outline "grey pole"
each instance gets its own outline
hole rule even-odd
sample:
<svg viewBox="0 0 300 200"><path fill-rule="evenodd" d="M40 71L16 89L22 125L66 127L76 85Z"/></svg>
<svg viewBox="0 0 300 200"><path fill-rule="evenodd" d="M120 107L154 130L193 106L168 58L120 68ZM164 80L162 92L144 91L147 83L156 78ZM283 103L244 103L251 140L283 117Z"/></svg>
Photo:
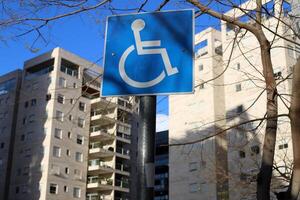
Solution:
<svg viewBox="0 0 300 200"><path fill-rule="evenodd" d="M138 146L137 153L138 151L137 162L137 200L153 200L154 196L154 182L155 168L154 164L155 150L155 141L156 119L156 96L141 96L140 99L140 121L138 131L139 129L138 136Z"/></svg>

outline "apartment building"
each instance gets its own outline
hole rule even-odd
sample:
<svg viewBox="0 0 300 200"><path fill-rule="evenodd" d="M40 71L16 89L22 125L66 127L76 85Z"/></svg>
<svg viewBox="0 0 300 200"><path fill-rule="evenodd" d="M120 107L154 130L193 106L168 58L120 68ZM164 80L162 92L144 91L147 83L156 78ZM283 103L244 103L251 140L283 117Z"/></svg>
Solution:
<svg viewBox="0 0 300 200"><path fill-rule="evenodd" d="M168 134L168 130L157 132L156 131L155 146L155 188L154 186L155 191L154 200L168 200L169 198L169 192L168 194L169 186L169 159Z"/></svg>
<svg viewBox="0 0 300 200"><path fill-rule="evenodd" d="M51 51L36 57L25 62L22 77L22 84L20 90L20 97L18 103L18 112L16 126L16 131L12 158L11 173L8 199L14 200L21 199L85 199L87 170L88 150L89 133L90 99L87 98L92 87L91 84L86 84L86 71L93 71L97 72L100 68L92 63L85 60L60 48L56 48Z"/></svg>
<svg viewBox="0 0 300 200"><path fill-rule="evenodd" d="M137 125L133 117L134 114L138 105L138 100L133 97L120 97L116 98L96 98L91 100L91 112L90 135L87 187L87 200L126 200L133 199L130 189L130 177L132 177L131 172L135 170L135 168L131 167L132 163L131 158L133 154L132 151L137 151L132 148L132 135L136 135Z"/></svg>
<svg viewBox="0 0 300 200"><path fill-rule="evenodd" d="M196 53L195 74L196 86L194 95L170 96L169 143L182 143L199 140L204 140L201 142L187 145L170 147L170 176L169 180L170 188L170 200L185 199L195 200L204 199L228 199L232 200L249 199L255 199L256 177L260 166L265 127L265 123L251 123L223 132L219 132L232 125L246 121L263 117L266 111L266 94L264 90L264 81L261 74L262 68L259 45L256 39L251 33L239 29L225 22L221 22L221 32L210 28L195 35L196 44L199 48ZM273 48L271 52L274 69L274 75L278 83L278 93L283 94L290 94L291 90L290 81L280 81L291 72L297 56L295 44L274 36L270 31L264 30L269 40L274 40L273 46L279 46L284 48ZM279 123L276 145L275 166L290 166L292 162L292 149L289 123L287 118L280 118ZM279 35L293 40L291 30L281 22L276 28L277 21L274 17L263 16L263 23L273 31L277 31ZM224 14L239 18L245 22L251 23L249 16L237 9L233 9ZM286 189L286 185L275 177L279 174L275 170L272 185L272 192L278 192ZM266 1L265 7L272 9L277 17L279 13L278 5L272 1ZM279 114L288 112L283 102L279 99ZM255 9L254 4L247 2L243 6L250 10ZM233 46L233 41L237 33L239 43ZM281 17L287 23L291 23L287 15ZM220 133L216 137L212 135L216 133ZM287 173L286 169L279 172ZM290 5L283 5L288 9Z"/></svg>
<svg viewBox="0 0 300 200"><path fill-rule="evenodd" d="M132 199L129 188L131 171L134 160L130 154L137 151L131 144L132 134L136 139L138 127L138 97L100 98L100 80L103 72L102 68L75 55L61 48L56 48L51 51L24 62L24 70L18 70L0 77L0 149L0 166L1 170L0 187L0 199L5 200L9 199L14 200L22 199L35 200L81 199L124 200Z"/></svg>
<svg viewBox="0 0 300 200"><path fill-rule="evenodd" d="M193 95L181 95L169 97L169 144L186 142L196 140L216 130L216 127L208 123L217 118L223 119L222 112L224 105L223 99L224 93L222 95L222 87L212 87L207 84L203 84L203 78L209 80L222 71L222 64L221 33L214 29L210 28L195 35L195 39L197 52L196 55L194 76L195 82L195 91ZM216 140L210 139L202 143L193 145L179 146L170 146L169 151L169 199L175 200L186 199L216 199L217 188L215 181L217 179L215 174L216 168L215 161L217 161L215 152ZM215 79L213 84L217 84L221 79Z"/></svg>
<svg viewBox="0 0 300 200"><path fill-rule="evenodd" d="M299 17L300 15L300 1L298 0L291 0L291 5L292 9L290 14L291 14L293 22L293 27L295 31L299 34L300 32L300 21Z"/></svg>
<svg viewBox="0 0 300 200"><path fill-rule="evenodd" d="M21 80L22 73L21 70L17 70L0 77L0 192L0 199L2 200L7 199L8 194L7 190L8 190L9 181L11 172L12 151L14 143L16 129L15 126L17 122L17 118L18 102L20 92Z"/></svg>

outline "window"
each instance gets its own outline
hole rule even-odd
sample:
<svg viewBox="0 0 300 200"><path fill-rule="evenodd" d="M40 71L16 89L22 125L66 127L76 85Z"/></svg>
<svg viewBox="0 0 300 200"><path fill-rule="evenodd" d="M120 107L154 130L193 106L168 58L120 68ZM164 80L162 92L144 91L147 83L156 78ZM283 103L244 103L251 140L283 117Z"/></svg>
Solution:
<svg viewBox="0 0 300 200"><path fill-rule="evenodd" d="M273 74L274 78L278 80L279 79L284 77L282 77L282 73L283 72L279 71Z"/></svg>
<svg viewBox="0 0 300 200"><path fill-rule="evenodd" d="M85 120L81 118L78 118L78 127L84 128L85 122Z"/></svg>
<svg viewBox="0 0 300 200"><path fill-rule="evenodd" d="M74 103L74 99L72 97L70 100L70 104L73 104Z"/></svg>
<svg viewBox="0 0 300 200"><path fill-rule="evenodd" d="M259 154L260 153L260 149L258 145L253 146L251 147L251 151L256 154Z"/></svg>
<svg viewBox="0 0 300 200"><path fill-rule="evenodd" d="M237 113L239 114L243 112L243 105L239 105L238 107L237 105L236 112Z"/></svg>
<svg viewBox="0 0 300 200"><path fill-rule="evenodd" d="M77 88L77 84L75 83L73 83L73 88Z"/></svg>
<svg viewBox="0 0 300 200"><path fill-rule="evenodd" d="M59 79L59 86L62 87L66 87L66 82L65 78L61 77Z"/></svg>
<svg viewBox="0 0 300 200"><path fill-rule="evenodd" d="M68 132L68 137L70 140L71 136L71 132Z"/></svg>
<svg viewBox="0 0 300 200"><path fill-rule="evenodd" d="M73 116L71 115L69 115L69 121L72 121L73 120Z"/></svg>
<svg viewBox="0 0 300 200"><path fill-rule="evenodd" d="M288 144L287 143L279 145L279 149L281 149L288 148Z"/></svg>
<svg viewBox="0 0 300 200"><path fill-rule="evenodd" d="M0 148L3 149L5 145L5 143L3 141L0 145Z"/></svg>
<svg viewBox="0 0 300 200"><path fill-rule="evenodd" d="M240 63L237 63L236 65L236 69L239 70L240 70Z"/></svg>
<svg viewBox="0 0 300 200"><path fill-rule="evenodd" d="M74 174L77 178L81 178L82 175L81 170L77 169L74 169Z"/></svg>
<svg viewBox="0 0 300 200"><path fill-rule="evenodd" d="M69 168L67 166L65 169L65 173L68 174L69 174Z"/></svg>
<svg viewBox="0 0 300 200"><path fill-rule="evenodd" d="M38 88L38 83L36 82L32 84L32 90L37 90Z"/></svg>
<svg viewBox="0 0 300 200"><path fill-rule="evenodd" d="M75 156L75 160L79 162L82 162L83 160L83 154L79 152L76 152Z"/></svg>
<svg viewBox="0 0 300 200"><path fill-rule="evenodd" d="M24 150L25 156L26 157L31 157L31 148L26 149Z"/></svg>
<svg viewBox="0 0 300 200"><path fill-rule="evenodd" d="M24 116L22 121L23 125L25 125L27 122L26 116L25 118Z"/></svg>
<svg viewBox="0 0 300 200"><path fill-rule="evenodd" d="M203 71L203 64L200 64L199 67L199 71Z"/></svg>
<svg viewBox="0 0 300 200"><path fill-rule="evenodd" d="M66 151L66 155L68 156L72 155L70 153L70 150L68 148Z"/></svg>
<svg viewBox="0 0 300 200"><path fill-rule="evenodd" d="M46 97L46 101L50 101L51 99L51 94L47 94Z"/></svg>
<svg viewBox="0 0 300 200"><path fill-rule="evenodd" d="M17 187L15 188L15 190L16 188L15 193L18 194L20 189L19 190L19 186L15 186Z"/></svg>
<svg viewBox="0 0 300 200"><path fill-rule="evenodd" d="M81 196L81 189L76 187L74 187L73 192L73 197L76 198L80 198Z"/></svg>
<svg viewBox="0 0 300 200"><path fill-rule="evenodd" d="M234 87L236 87L236 92L238 92L242 90L241 85L242 84L238 84Z"/></svg>
<svg viewBox="0 0 300 200"><path fill-rule="evenodd" d="M83 143L84 139L82 135L77 135L77 144L83 145Z"/></svg>
<svg viewBox="0 0 300 200"><path fill-rule="evenodd" d="M85 103L81 102L79 102L79 110L84 111L85 111L85 105L86 107Z"/></svg>
<svg viewBox="0 0 300 200"><path fill-rule="evenodd" d="M62 139L62 130L57 128L55 128L55 135L54 133L55 138L60 139Z"/></svg>
<svg viewBox="0 0 300 200"><path fill-rule="evenodd" d="M53 183L50 183L50 187L49 190L50 194L57 194L58 192L58 185Z"/></svg>
<svg viewBox="0 0 300 200"><path fill-rule="evenodd" d="M193 193L199 191L199 184L197 183L192 183L189 185L189 189L191 193Z"/></svg>
<svg viewBox="0 0 300 200"><path fill-rule="evenodd" d="M56 119L59 121L63 122L64 115L63 112L59 111L56 111Z"/></svg>
<svg viewBox="0 0 300 200"><path fill-rule="evenodd" d="M31 99L31 106L36 106L37 102L37 100L35 99Z"/></svg>
<svg viewBox="0 0 300 200"><path fill-rule="evenodd" d="M23 176L28 176L29 174L29 167L24 167L23 170Z"/></svg>
<svg viewBox="0 0 300 200"><path fill-rule="evenodd" d="M64 192L68 192L68 186L64 186Z"/></svg>
<svg viewBox="0 0 300 200"><path fill-rule="evenodd" d="M35 115L33 114L31 114L28 119L29 123L33 123L34 121Z"/></svg>
<svg viewBox="0 0 300 200"><path fill-rule="evenodd" d="M17 171L17 176L20 176L22 172L21 168L18 168Z"/></svg>
<svg viewBox="0 0 300 200"><path fill-rule="evenodd" d="M27 100L24 105L25 109L26 108L29 106L29 102Z"/></svg>
<svg viewBox="0 0 300 200"><path fill-rule="evenodd" d="M56 157L60 157L61 155L61 148L56 146L54 146L53 149L53 156Z"/></svg>
<svg viewBox="0 0 300 200"><path fill-rule="evenodd" d="M246 156L245 152L243 151L239 151L239 157L241 158L245 158Z"/></svg>
<svg viewBox="0 0 300 200"><path fill-rule="evenodd" d="M57 102L63 104L64 104L65 98L63 95L59 94L58 93Z"/></svg>
<svg viewBox="0 0 300 200"><path fill-rule="evenodd" d="M189 165L189 170L190 172L198 170L197 169L197 167L198 163L196 162L190 162Z"/></svg>
<svg viewBox="0 0 300 200"><path fill-rule="evenodd" d="M199 85L199 89L204 89L204 83L203 83Z"/></svg>
<svg viewBox="0 0 300 200"><path fill-rule="evenodd" d="M22 193L25 193L23 194L28 193L28 189L29 190L27 185L22 185L21 188Z"/></svg>
<svg viewBox="0 0 300 200"><path fill-rule="evenodd" d="M25 140L25 136L26 135L22 134L20 140L23 141Z"/></svg>

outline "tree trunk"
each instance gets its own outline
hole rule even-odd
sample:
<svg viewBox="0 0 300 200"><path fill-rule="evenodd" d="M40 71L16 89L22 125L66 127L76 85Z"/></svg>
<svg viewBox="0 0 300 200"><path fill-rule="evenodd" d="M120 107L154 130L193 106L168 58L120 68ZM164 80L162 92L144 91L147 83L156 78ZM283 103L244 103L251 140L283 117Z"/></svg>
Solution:
<svg viewBox="0 0 300 200"><path fill-rule="evenodd" d="M260 171L258 175L257 184L257 200L270 200L270 188L272 176L272 170L274 157L276 137L277 127L277 116L278 112L277 97L276 82L273 75L273 69L271 59L270 48L271 50L270 44L267 40L263 32L261 31L258 38L260 44L262 64L263 66L263 72L266 84L267 97L266 114L267 119L266 124L266 129L264 141L263 150L262 161Z"/></svg>
<svg viewBox="0 0 300 200"><path fill-rule="evenodd" d="M293 76L292 91L291 106L290 110L291 130L292 135L293 151L293 157L294 161L292 177L290 185L290 200L297 200L298 196L299 196L300 186L300 59L298 59L297 63L294 67Z"/></svg>

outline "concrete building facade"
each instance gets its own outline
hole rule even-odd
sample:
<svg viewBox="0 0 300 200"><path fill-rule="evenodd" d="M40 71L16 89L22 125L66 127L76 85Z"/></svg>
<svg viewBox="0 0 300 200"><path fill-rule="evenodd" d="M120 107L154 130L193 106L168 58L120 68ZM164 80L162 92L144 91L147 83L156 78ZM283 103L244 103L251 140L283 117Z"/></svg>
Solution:
<svg viewBox="0 0 300 200"><path fill-rule="evenodd" d="M89 99L85 97L83 77L85 76L85 69L97 69L95 65L80 58L60 48L54 50L32 59L25 62L20 93L18 116L12 164L12 169L9 191L9 199L85 199L86 187L87 168L89 132L89 112L90 108Z"/></svg>
<svg viewBox="0 0 300 200"><path fill-rule="evenodd" d="M197 200L214 199L219 200L228 199L232 200L249 199L255 199L256 179L261 160L264 137L265 123L261 124L254 122L225 131L228 127L250 120L264 117L266 110L266 94L264 90L264 80L261 73L262 67L258 42L252 34L221 21L221 32L210 28L196 35L195 42L201 47L196 53L195 74L196 86L194 95L170 96L169 144L180 143L188 143L192 141L200 141L196 143L178 146L170 146L170 200L184 199ZM278 93L283 94L290 94L291 90L290 81L281 81L292 72L292 68L296 61L297 54L294 43L275 37L273 45L284 48L273 48L271 52L274 69L274 76L278 83ZM281 118L279 123L275 157L275 166L291 165L292 151L289 122L287 118ZM284 37L293 40L293 33L282 22L276 27L277 22L275 18L265 16L262 21L267 27ZM233 9L224 14L239 18L246 22L251 23L251 19L238 9ZM276 179L277 174L275 170L272 185L272 193L287 189L286 185ZM283 102L279 100L279 114L289 113ZM278 4L271 1L265 1L278 15ZM249 10L254 9L255 4L250 1L241 6ZM266 35L271 42L274 35L265 29ZM290 19L286 16L281 17L287 24L291 23ZM233 44L236 34L238 43Z"/></svg>
<svg viewBox="0 0 300 200"><path fill-rule="evenodd" d="M12 153L13 150L16 131L18 104L19 99L22 74L21 70L17 70L0 77L0 174L1 172L0 179L0 199L7 199L8 195L8 189L11 171L11 167Z"/></svg>
<svg viewBox="0 0 300 200"><path fill-rule="evenodd" d="M0 149L0 165L1 169L0 188L0 199L7 200L29 199L27 200L76 199L127 200L131 198L129 193L130 177L132 167L131 154L131 133L137 131L138 99L132 97L100 98L100 82L103 71L100 67L60 48L56 48L51 51L36 57L25 62L23 71L19 70L0 77Z"/></svg>
<svg viewBox="0 0 300 200"><path fill-rule="evenodd" d="M291 5L292 9L291 10L291 14L293 21L293 27L296 32L297 33L299 38L300 38L299 34L300 32L300 18L299 20L300 14L300 1L298 0L291 0Z"/></svg>

